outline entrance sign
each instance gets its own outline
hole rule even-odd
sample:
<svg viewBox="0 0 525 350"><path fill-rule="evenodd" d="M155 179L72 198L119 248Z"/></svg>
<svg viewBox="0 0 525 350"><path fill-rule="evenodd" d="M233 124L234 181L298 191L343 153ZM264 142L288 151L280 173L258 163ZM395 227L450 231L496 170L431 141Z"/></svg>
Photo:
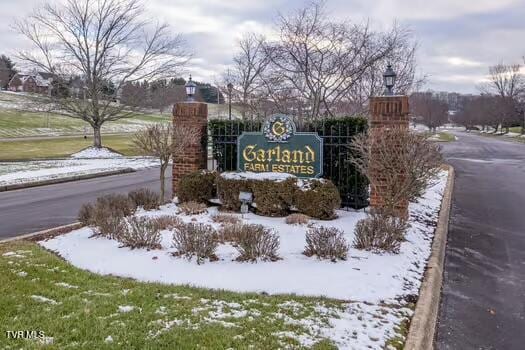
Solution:
<svg viewBox="0 0 525 350"><path fill-rule="evenodd" d="M296 132L296 126L292 119L288 116L277 113L264 122L261 132L244 132L238 137L237 166L238 171L263 172L274 172L289 173L302 178L318 177L322 175L323 161L322 146L323 142L316 132Z"/></svg>

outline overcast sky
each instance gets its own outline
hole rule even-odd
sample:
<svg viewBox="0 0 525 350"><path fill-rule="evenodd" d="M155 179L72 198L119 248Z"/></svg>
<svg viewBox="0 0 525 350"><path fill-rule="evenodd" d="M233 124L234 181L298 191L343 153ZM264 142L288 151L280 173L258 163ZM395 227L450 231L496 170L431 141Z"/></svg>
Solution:
<svg viewBox="0 0 525 350"><path fill-rule="evenodd" d="M476 93L476 87L483 79L489 65L500 62L523 62L522 57L525 53L525 0L327 0L327 10L337 19L348 19L359 22L369 20L377 28L386 28L396 20L412 29L419 43L418 60L419 73L428 76L427 88L468 93ZM170 23L175 31L184 34L195 57L188 68L197 79L212 81L224 71L230 63L238 38L248 31L255 31L267 34L271 33L277 12L286 13L305 4L304 0L146 0L145 5L149 17ZM43 1L39 0L0 0L0 53L10 54L27 44L9 28L15 18L22 17Z"/></svg>

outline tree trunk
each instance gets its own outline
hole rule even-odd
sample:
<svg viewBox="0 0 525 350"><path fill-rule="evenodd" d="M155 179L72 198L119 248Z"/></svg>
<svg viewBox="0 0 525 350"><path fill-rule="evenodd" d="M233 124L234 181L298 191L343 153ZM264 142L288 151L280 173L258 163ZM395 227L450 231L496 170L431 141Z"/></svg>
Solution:
<svg viewBox="0 0 525 350"><path fill-rule="evenodd" d="M167 167L168 163L169 162L162 162L161 160L160 175L160 203L161 205L164 204L165 198L165 171Z"/></svg>
<svg viewBox="0 0 525 350"><path fill-rule="evenodd" d="M93 142L93 146L96 148L100 148L102 147L101 136L101 131L99 126L95 127L93 127L94 135Z"/></svg>

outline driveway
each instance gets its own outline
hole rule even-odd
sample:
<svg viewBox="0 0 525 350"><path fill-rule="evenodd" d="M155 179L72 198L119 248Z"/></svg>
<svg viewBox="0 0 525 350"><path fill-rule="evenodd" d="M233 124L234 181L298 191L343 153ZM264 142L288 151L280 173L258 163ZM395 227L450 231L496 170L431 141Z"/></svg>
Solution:
<svg viewBox="0 0 525 350"><path fill-rule="evenodd" d="M99 196L110 193L127 193L132 190L140 188L149 188L158 192L160 185L158 168L150 168L133 173L65 183L5 192L0 192L0 239L37 231L75 222L79 208L84 203L93 201ZM167 193L171 193L171 171L167 169L166 189Z"/></svg>
<svg viewBox="0 0 525 350"><path fill-rule="evenodd" d="M525 349L525 145L472 134L457 132L458 141L444 144L443 151L446 159L456 169L456 179L452 207L446 256L441 306L437 331L436 348L456 350L481 349L516 350Z"/></svg>

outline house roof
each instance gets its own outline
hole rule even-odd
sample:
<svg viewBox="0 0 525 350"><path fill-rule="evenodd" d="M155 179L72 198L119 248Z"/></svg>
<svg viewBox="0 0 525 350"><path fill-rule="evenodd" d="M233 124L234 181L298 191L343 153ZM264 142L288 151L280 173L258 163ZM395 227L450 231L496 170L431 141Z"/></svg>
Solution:
<svg viewBox="0 0 525 350"><path fill-rule="evenodd" d="M50 86L53 80L54 75L49 73L42 72L38 72L36 73L28 74L20 73L16 73L12 78L9 83L13 82L14 79L19 79L23 85L29 78L34 80L37 86L42 87L46 87Z"/></svg>

